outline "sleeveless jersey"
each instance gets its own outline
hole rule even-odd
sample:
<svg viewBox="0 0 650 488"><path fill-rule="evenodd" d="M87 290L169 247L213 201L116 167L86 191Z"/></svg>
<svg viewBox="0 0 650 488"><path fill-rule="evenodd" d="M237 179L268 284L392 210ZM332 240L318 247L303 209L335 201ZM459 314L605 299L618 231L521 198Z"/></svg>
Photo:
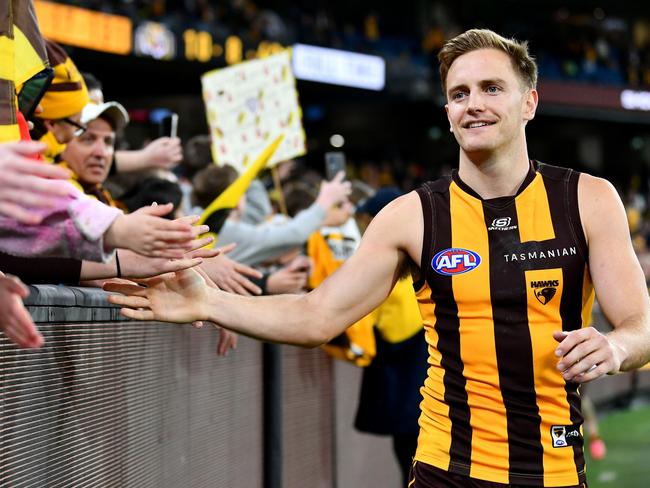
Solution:
<svg viewBox="0 0 650 488"><path fill-rule="evenodd" d="M585 481L581 414L578 384L566 382L556 367L558 360L554 353L558 345L552 336L553 331L578 329L588 324L594 295L587 265L587 246L578 211L577 190L579 172L534 162L517 195L484 200L454 174L418 188L425 222L420 283L414 283L429 345L429 371L422 390L420 433L415 459L455 473L498 483L538 486L574 486Z"/></svg>

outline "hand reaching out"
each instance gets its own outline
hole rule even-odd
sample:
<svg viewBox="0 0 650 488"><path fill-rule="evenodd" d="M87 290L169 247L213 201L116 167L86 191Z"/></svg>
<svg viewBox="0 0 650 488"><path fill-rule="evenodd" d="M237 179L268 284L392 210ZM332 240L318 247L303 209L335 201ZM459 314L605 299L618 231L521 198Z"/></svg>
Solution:
<svg viewBox="0 0 650 488"><path fill-rule="evenodd" d="M237 262L227 257L226 254L236 247L232 244L222 248L219 256L206 260L201 264L201 268L207 275L222 290L241 295L259 295L263 291L255 284L248 278L261 278L262 274L255 269Z"/></svg>
<svg viewBox="0 0 650 488"><path fill-rule="evenodd" d="M311 262L309 258L305 256L297 256L285 267L271 274L267 280L267 293L269 294L299 293L304 290L307 284Z"/></svg>
<svg viewBox="0 0 650 488"><path fill-rule="evenodd" d="M45 146L40 143L23 141L14 143L0 143L0 214L13 218L24 224L39 224L45 215L37 210L54 206L58 198L64 198L74 194L73 187L66 182L70 177L70 173L64 168L33 159L44 151Z"/></svg>
<svg viewBox="0 0 650 488"><path fill-rule="evenodd" d="M336 227L344 225L350 218L354 213L354 208L351 202L346 198L341 204L340 206L336 206L330 207L327 213L325 220L322 225L325 227Z"/></svg>
<svg viewBox="0 0 650 488"><path fill-rule="evenodd" d="M168 273L154 278L143 280L134 280L141 285L126 282L123 280L106 282L103 287L106 291L122 293L123 295L109 295L108 302L123 306L121 312L124 316L138 320L155 321L155 320L180 323L190 323L197 328L202 328L206 315L201 312L201 305L207 302L206 296L208 287L219 289L200 268L182 270L175 273ZM219 330L220 337L217 347L217 355L226 356L228 351L237 347L237 335L217 325L212 325ZM219 252L214 250L198 250L197 253L212 252Z"/></svg>
<svg viewBox="0 0 650 488"><path fill-rule="evenodd" d="M191 226L199 217L195 216L185 217L171 221L161 217L174 209L172 204L144 207L131 214L118 216L105 234L105 242L108 247L129 249L145 256L163 258L181 258L185 252L194 247L196 237L210 230L205 226Z"/></svg>
<svg viewBox="0 0 650 488"><path fill-rule="evenodd" d="M179 323L189 323L206 320L208 316L205 309L208 301L208 286L202 276L193 267L174 273L169 273L153 278L135 281L143 286L115 283L106 283L103 288L108 291L122 293L123 295L109 295L108 302L122 306L121 313L128 318L143 321L161 321Z"/></svg>
<svg viewBox="0 0 650 488"><path fill-rule="evenodd" d="M316 203L326 210L328 210L333 206L345 201L351 193L351 183L348 181L344 181L345 175L343 171L341 171L330 181L322 181L320 189L316 201Z"/></svg>
<svg viewBox="0 0 650 488"><path fill-rule="evenodd" d="M36 348L41 347L44 341L42 336L38 331L29 313L24 306L22 299L28 296L29 292L25 285L16 277L6 276L0 272L0 329L5 333L6 337L19 347L28 348Z"/></svg>
<svg viewBox="0 0 650 488"><path fill-rule="evenodd" d="M180 138L161 137L156 139L140 150L132 150L116 151L116 157L117 169L119 173L139 171L150 169L171 169L177 165L182 159L182 150Z"/></svg>
<svg viewBox="0 0 650 488"><path fill-rule="evenodd" d="M172 169L181 161L183 156L181 144L181 140L177 137L161 137L154 140L142 149L143 155L143 160L147 163L146 167L155 168Z"/></svg>
<svg viewBox="0 0 650 488"><path fill-rule="evenodd" d="M220 252L219 248L211 249L203 248L203 246L212 243L213 237L207 237L197 240L195 245L196 249L186 252L180 259L156 258L143 256L127 249L118 250L122 276L126 278L147 278L177 271L197 266L202 263L204 259L218 256Z"/></svg>

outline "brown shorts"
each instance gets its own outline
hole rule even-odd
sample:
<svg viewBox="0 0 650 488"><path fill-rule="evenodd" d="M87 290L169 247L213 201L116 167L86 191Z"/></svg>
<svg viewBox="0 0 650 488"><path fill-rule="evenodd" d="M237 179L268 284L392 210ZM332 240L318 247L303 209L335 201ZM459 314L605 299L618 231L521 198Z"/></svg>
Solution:
<svg viewBox="0 0 650 488"><path fill-rule="evenodd" d="M481 480L462 475L451 473L441 469L425 463L414 461L410 471L409 478L408 488L530 488L530 486L505 484ZM587 488L587 483L584 484L561 488Z"/></svg>

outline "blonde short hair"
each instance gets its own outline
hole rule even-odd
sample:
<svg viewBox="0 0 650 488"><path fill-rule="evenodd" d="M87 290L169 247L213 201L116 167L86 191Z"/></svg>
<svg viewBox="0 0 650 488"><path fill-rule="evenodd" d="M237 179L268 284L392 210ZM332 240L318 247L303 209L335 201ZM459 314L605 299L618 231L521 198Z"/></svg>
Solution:
<svg viewBox="0 0 650 488"><path fill-rule="evenodd" d="M497 49L507 54L511 59L513 67L525 86L532 90L537 86L537 65L534 59L528 52L528 43L524 41L518 41L514 39L508 39L488 29L471 29L447 41L437 56L440 63L440 75L443 91L446 97L446 81L448 72L453 62L462 55L475 50L484 49Z"/></svg>

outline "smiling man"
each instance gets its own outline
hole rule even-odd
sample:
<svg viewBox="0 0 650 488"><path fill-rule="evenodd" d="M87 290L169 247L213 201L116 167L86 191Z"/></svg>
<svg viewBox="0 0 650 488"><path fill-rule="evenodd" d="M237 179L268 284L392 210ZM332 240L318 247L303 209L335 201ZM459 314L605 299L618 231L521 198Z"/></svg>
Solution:
<svg viewBox="0 0 650 488"><path fill-rule="evenodd" d="M448 41L439 54L449 126L460 147L458 171L393 201L372 220L356 253L317 289L306 295L253 298L232 296L207 286L199 275L191 270L150 280L147 287L114 285L106 288L129 296L111 296L111 302L124 305L123 314L141 320L163 320L182 323L205 320L262 340L314 346L327 342L383 302L400 276L411 271L429 346L428 376L423 385L418 446L408 488L586 487L579 385L605 375L637 368L650 360L650 304L643 274L632 249L623 205L611 184L601 179L529 160L525 131L537 108L537 68L524 43L506 39L488 30L470 30ZM588 325L594 289L614 331L604 335Z"/></svg>
<svg viewBox="0 0 650 488"><path fill-rule="evenodd" d="M62 155L62 164L74 173L74 182L78 183L85 193L95 197L104 203L115 206L110 194L102 186L108 175L113 158L116 134L122 131L128 122L128 114L121 104L112 101L100 104L91 103L85 106L81 114L80 123L80 128L75 138L69 142Z"/></svg>

